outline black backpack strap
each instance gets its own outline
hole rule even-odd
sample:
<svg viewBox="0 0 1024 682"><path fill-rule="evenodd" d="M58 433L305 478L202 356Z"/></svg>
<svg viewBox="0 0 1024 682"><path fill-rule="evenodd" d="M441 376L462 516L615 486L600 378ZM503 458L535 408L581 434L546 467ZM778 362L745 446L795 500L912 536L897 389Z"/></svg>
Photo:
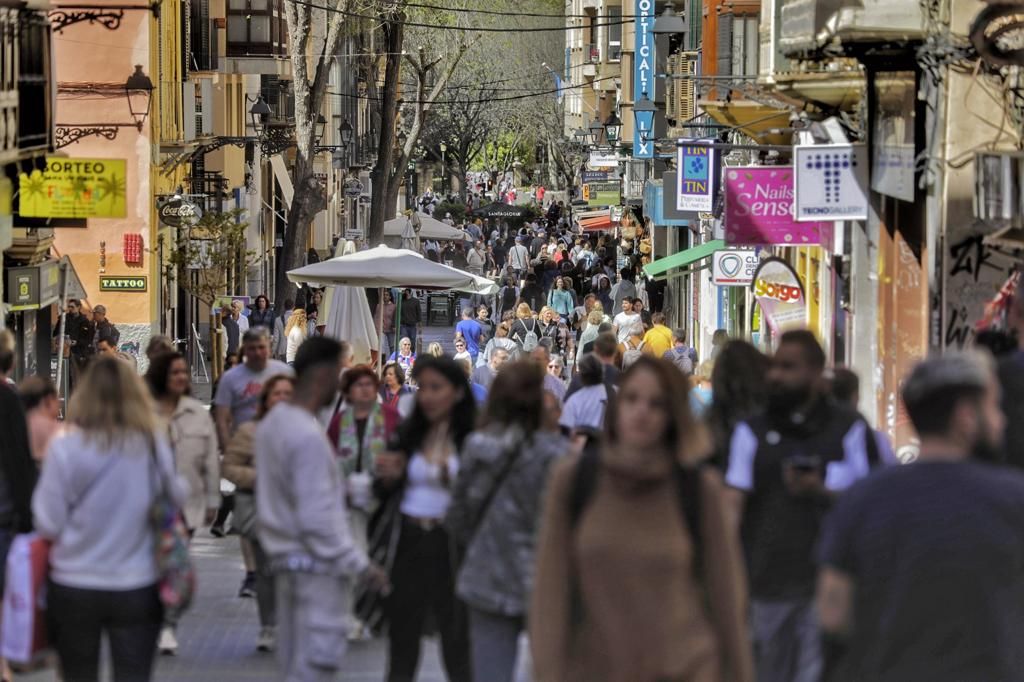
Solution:
<svg viewBox="0 0 1024 682"><path fill-rule="evenodd" d="M703 463L693 467L686 467L677 463L674 467L674 475L677 487L677 493L683 516L693 544L694 566L697 577L701 579L704 573L703 556L703 539L701 529L701 480Z"/></svg>
<svg viewBox="0 0 1024 682"><path fill-rule="evenodd" d="M592 496L595 489L600 465L600 445L592 442L586 445L578 461L574 475L572 488L570 494L570 527L575 529L587 504Z"/></svg>

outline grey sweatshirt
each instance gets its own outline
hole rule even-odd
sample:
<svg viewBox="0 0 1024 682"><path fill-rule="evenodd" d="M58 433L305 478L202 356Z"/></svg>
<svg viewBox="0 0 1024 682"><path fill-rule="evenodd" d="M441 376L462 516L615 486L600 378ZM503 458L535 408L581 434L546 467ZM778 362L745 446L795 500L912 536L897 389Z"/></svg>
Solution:
<svg viewBox="0 0 1024 682"><path fill-rule="evenodd" d="M154 553L154 533L150 524L150 512L159 480L167 481L172 498L181 505L187 498L187 485L175 474L171 451L162 436L156 439L156 452L163 478L158 480L149 440L139 434L124 435L107 446L73 426L52 438L32 503L35 527L41 536L54 540L50 555L51 577L56 583L67 587L116 591L142 588L157 582L157 570Z"/></svg>
<svg viewBox="0 0 1024 682"><path fill-rule="evenodd" d="M260 422L255 433L256 484L258 537L270 559L298 555L331 564L338 575L357 576L369 566L367 556L353 543L344 502L344 488L333 450L322 427L310 412L290 404L278 404Z"/></svg>

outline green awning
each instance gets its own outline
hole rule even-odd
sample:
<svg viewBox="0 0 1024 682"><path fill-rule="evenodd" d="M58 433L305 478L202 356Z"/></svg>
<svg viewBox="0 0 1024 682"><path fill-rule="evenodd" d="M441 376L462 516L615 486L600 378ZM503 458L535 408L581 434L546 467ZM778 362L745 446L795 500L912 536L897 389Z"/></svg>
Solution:
<svg viewBox="0 0 1024 682"><path fill-rule="evenodd" d="M644 266L645 273L651 277L662 274L674 268L684 267L695 262L708 257L717 251L726 248L725 241L720 239L710 241L654 261Z"/></svg>

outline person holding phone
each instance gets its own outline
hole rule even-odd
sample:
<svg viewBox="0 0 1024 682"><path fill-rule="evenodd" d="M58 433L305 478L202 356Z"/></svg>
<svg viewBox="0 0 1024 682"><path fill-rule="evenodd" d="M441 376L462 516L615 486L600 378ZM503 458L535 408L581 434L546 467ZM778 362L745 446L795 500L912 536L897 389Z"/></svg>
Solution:
<svg viewBox="0 0 1024 682"><path fill-rule="evenodd" d="M738 424L731 437L726 477L734 522L740 523L749 569L752 632L756 655L758 682L818 682L823 667L819 628L812 608L816 580L815 551L823 521L835 496L868 474L880 461L873 433L860 413L832 401L823 391L826 356L814 335L805 329L782 333L767 375L768 395L765 413Z"/></svg>

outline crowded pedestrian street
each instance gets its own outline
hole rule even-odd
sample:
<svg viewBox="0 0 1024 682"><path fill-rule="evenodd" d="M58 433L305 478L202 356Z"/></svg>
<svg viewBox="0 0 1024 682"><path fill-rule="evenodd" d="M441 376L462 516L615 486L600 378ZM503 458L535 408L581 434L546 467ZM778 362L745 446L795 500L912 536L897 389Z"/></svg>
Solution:
<svg viewBox="0 0 1024 682"><path fill-rule="evenodd" d="M1024 0L894 0L839 3L816 0L132 0L94 5L50 0L2 5L0 14L0 461L0 682L1024 682L1024 49Z"/></svg>

